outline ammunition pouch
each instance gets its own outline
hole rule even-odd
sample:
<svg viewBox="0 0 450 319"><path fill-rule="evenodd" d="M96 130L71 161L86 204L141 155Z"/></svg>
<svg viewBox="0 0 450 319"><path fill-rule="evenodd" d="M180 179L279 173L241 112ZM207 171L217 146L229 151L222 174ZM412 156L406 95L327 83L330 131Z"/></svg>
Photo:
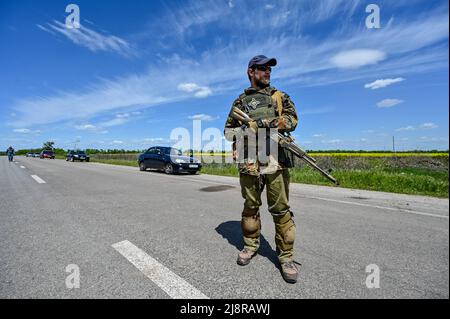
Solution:
<svg viewBox="0 0 450 319"><path fill-rule="evenodd" d="M288 168L293 168L295 165L295 155L287 149L283 147L279 146L278 149L279 163L285 167Z"/></svg>

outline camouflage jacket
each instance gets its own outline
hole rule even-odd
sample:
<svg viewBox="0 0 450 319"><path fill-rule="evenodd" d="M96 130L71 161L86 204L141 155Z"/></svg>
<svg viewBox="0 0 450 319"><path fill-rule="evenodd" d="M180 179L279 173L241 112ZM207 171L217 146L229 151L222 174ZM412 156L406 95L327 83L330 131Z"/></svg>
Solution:
<svg viewBox="0 0 450 319"><path fill-rule="evenodd" d="M281 114L278 114L278 108L276 100L272 95L278 90L271 86L259 90L251 87L245 90L233 103L231 108L236 107L248 114L249 114L247 105L242 101L247 97L257 93L266 95L272 97L273 103L275 106L275 116L279 119L278 130L281 133L294 131L298 123L298 117L295 106L290 97L286 93L281 92L282 109ZM238 156L236 146L235 134L240 130L242 130L243 123L231 117L231 109L225 124L225 137L228 141L233 142L233 157L235 160ZM238 163L240 173L258 176L261 172L262 165L258 160L256 161L247 159L243 162ZM278 149L278 158L275 164L276 166L275 170L285 169L293 166L293 157L290 152L280 147Z"/></svg>

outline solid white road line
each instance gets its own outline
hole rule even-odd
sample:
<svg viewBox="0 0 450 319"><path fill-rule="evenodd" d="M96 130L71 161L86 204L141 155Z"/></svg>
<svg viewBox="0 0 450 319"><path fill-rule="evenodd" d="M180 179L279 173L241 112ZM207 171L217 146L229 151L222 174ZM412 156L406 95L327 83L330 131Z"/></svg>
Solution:
<svg viewBox="0 0 450 319"><path fill-rule="evenodd" d="M36 175L31 175L31 176L37 183L42 184L46 183L45 181L38 176Z"/></svg>
<svg viewBox="0 0 450 319"><path fill-rule="evenodd" d="M356 202L337 200L324 198L320 197L306 196L299 196L301 197L319 200L331 202L335 202L339 203L355 205L360 206L376 208L384 210L394 211L396 212L413 214L426 216L435 217L446 219L449 219L449 216L423 212L411 210L407 210L394 208L383 206L374 205L361 203L354 203Z"/></svg>
<svg viewBox="0 0 450 319"><path fill-rule="evenodd" d="M150 256L127 240L122 241L111 246L120 253L146 276L150 279L172 298L177 299L209 299L209 298L187 282Z"/></svg>

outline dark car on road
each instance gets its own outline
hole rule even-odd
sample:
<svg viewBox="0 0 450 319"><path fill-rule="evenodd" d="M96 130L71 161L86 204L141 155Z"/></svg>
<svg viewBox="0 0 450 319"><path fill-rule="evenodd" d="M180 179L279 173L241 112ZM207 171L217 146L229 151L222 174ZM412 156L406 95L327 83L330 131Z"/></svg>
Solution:
<svg viewBox="0 0 450 319"><path fill-rule="evenodd" d="M148 169L154 169L161 170L168 174L179 173L184 173L195 174L200 171L202 166L200 161L193 157L187 156L183 156L182 152L176 148L155 146L150 148L144 153L139 155L138 161L140 170L144 171Z"/></svg>
<svg viewBox="0 0 450 319"><path fill-rule="evenodd" d="M85 151L77 150L71 150L70 152L69 150L66 156L66 161L72 161L70 162L79 161L84 161L89 162L90 160L89 154L88 156Z"/></svg>
<svg viewBox="0 0 450 319"><path fill-rule="evenodd" d="M55 159L55 156L53 151L49 150L43 150L40 154L40 158L43 159L47 158L51 159Z"/></svg>

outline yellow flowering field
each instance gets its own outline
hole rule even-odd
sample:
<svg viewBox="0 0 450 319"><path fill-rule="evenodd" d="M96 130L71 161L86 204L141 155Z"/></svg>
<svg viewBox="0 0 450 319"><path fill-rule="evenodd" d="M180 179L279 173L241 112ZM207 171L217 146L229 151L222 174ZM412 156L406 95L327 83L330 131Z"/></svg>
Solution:
<svg viewBox="0 0 450 319"><path fill-rule="evenodd" d="M396 156L396 157L419 156L429 156L433 157L438 156L449 156L449 152L432 152L428 153L422 152L396 152L398 153L388 152L384 153L380 152L363 152L359 153L355 152L329 152L331 153L319 152L321 153L310 152L309 155L314 156L344 156L367 157L392 157Z"/></svg>
<svg viewBox="0 0 450 319"><path fill-rule="evenodd" d="M397 153L389 152L360 152L362 153L356 152L308 152L308 154L314 157L325 156L337 156L360 157L394 157L394 156L398 157L419 156L429 156L433 157L440 156L449 156L449 152L395 152ZM192 155L197 156L231 156L231 153L229 152L223 154L221 153L210 153L206 152L202 153L196 152Z"/></svg>

